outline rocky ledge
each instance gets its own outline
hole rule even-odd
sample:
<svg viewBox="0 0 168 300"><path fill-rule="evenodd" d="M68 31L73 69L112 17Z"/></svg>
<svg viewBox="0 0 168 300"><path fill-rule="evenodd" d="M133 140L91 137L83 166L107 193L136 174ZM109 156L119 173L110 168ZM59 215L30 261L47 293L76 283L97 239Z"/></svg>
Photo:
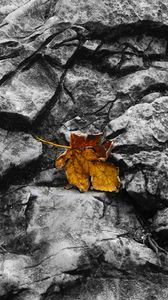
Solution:
<svg viewBox="0 0 168 300"><path fill-rule="evenodd" d="M139 300L168 300L168 220L168 48L167 44L168 22L167 1L132 0L98 1L54 0L6 1L0 0L0 166L0 300L7 300L75 300L79 299L84 300ZM106 137L114 140L114 147L109 160L119 166L122 185L119 194L94 191L81 193L74 188L69 190L64 189L66 180L64 172L56 170L54 166L55 157L60 153L49 146L43 145L34 138L34 134L59 143L67 143L71 132L77 130L88 133L103 132Z"/></svg>

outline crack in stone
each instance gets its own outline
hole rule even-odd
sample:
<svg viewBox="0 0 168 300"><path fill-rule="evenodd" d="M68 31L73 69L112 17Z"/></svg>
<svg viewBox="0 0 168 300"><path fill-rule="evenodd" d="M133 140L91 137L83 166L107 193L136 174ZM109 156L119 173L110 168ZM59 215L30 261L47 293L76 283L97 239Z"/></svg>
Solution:
<svg viewBox="0 0 168 300"><path fill-rule="evenodd" d="M42 260L38 263L34 265L30 266L24 267L24 269L29 269L34 268L40 266L44 262L52 257L54 257L58 255L63 251L65 250L78 249L83 249L87 247L84 246L74 246L70 247L67 247L60 249L61 250L56 253L51 255L50 255Z"/></svg>
<svg viewBox="0 0 168 300"><path fill-rule="evenodd" d="M84 42L85 41L80 41L77 47L77 48L70 58L68 60L64 67L65 68L60 78L59 84L58 85L54 94L48 102L44 108L39 114L36 119L33 123L32 130L34 129L35 132L35 130L43 121L48 115L49 114L51 110L60 98L64 82L65 77L69 68L71 68L75 62L76 58L77 57L80 50L81 46Z"/></svg>
<svg viewBox="0 0 168 300"><path fill-rule="evenodd" d="M68 24L65 28L58 31L51 35L41 44L37 50L32 53L34 54L32 54L24 60L16 67L15 71L10 72L2 77L0 81L0 85L1 85L9 80L18 72L23 70L27 70L25 69L30 67L27 66L32 66L41 56L41 54L39 52L48 44L58 35L62 33L71 27Z"/></svg>
<svg viewBox="0 0 168 300"><path fill-rule="evenodd" d="M64 89L67 94L71 99L74 105L76 102L72 92L70 91L69 90L66 86L65 81L63 84Z"/></svg>

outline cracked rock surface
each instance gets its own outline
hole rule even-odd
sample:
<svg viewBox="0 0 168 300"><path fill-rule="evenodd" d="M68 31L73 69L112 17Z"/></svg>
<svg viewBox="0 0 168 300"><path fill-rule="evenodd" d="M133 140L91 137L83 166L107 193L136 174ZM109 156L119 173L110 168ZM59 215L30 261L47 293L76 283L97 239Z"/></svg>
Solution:
<svg viewBox="0 0 168 300"><path fill-rule="evenodd" d="M1 129L0 132L0 177L3 178L12 168L16 168L18 167L20 168L29 163L38 159L42 153L42 147L30 134L26 134L22 132L13 132L11 131L9 132L5 130Z"/></svg>
<svg viewBox="0 0 168 300"><path fill-rule="evenodd" d="M126 300L168 300L168 221L168 48L167 44L168 22L167 0L126 0L87 1L79 0L32 0L26 1L0 0L0 300ZM34 134L61 144L68 143L71 131L76 130L88 133L103 132L106 137L114 140L114 147L109 160L119 166L122 186L118 194L93 191L81 193L76 188L65 190L66 178L64 172L54 169L54 160L61 151L42 144L35 139Z"/></svg>

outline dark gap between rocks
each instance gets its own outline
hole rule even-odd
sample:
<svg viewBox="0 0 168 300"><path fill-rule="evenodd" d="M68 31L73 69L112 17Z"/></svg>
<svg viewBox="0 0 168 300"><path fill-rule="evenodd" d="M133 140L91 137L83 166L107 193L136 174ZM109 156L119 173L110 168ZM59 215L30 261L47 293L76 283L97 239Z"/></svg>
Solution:
<svg viewBox="0 0 168 300"><path fill-rule="evenodd" d="M35 161L33 161L21 167L11 166L10 170L1 178L0 179L0 190L5 192L9 187L11 184L14 185L22 185L27 184L31 181L33 180L34 176L38 174L42 169L43 168L43 164L42 157L41 157Z"/></svg>
<svg viewBox="0 0 168 300"><path fill-rule="evenodd" d="M166 38L167 40L168 27L167 25L163 25L162 23L149 20L141 20L143 21L138 21L133 23L117 25L113 27L104 25L103 23L89 21L89 22L82 24L78 25L82 26L88 30L90 39L99 39L103 41L104 42L113 42L124 36L133 36L137 35L144 34L144 33L155 37L162 38Z"/></svg>
<svg viewBox="0 0 168 300"><path fill-rule="evenodd" d="M30 122L29 122L28 118L16 113L4 112L0 112L0 127L6 130L11 131L22 131L28 133L30 132L31 126Z"/></svg>

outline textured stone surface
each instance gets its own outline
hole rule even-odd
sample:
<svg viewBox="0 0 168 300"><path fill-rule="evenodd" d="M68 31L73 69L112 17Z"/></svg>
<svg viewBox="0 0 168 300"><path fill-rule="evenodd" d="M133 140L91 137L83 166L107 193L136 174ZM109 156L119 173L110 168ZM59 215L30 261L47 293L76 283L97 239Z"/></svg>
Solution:
<svg viewBox="0 0 168 300"><path fill-rule="evenodd" d="M20 168L33 161L39 158L39 157L42 153L42 148L41 144L36 141L31 135L19 132L8 132L2 129L0 131L0 174L1 178L11 169L18 167Z"/></svg>
<svg viewBox="0 0 168 300"><path fill-rule="evenodd" d="M166 236L167 236L168 226L167 218L168 214L168 209L166 208L167 209L160 210L159 209L153 219L153 228L157 233L162 234Z"/></svg>
<svg viewBox="0 0 168 300"><path fill-rule="evenodd" d="M161 148L163 144L166 144L168 137L168 131L167 133L168 125L167 117L168 115L168 96L158 98L154 101L152 103L148 103L138 104L129 108L123 115L117 118L109 123L106 130L107 136L120 130L125 131L116 138L116 146L131 146L135 145L141 149L142 147L144 151L150 147L151 150Z"/></svg>
<svg viewBox="0 0 168 300"><path fill-rule="evenodd" d="M126 300L168 300L167 222L168 196L168 54L167 46L168 18L167 0L99 0L57 0L32 0L28 1L0 0L0 162L0 184L1 188L0 197L0 298L14 300ZM68 143L70 134L74 130L91 133L103 132L108 138L114 139L114 147L109 160L119 166L122 187L119 194L94 192L82 193L75 189L66 190L62 187L66 184L65 173L54 169L54 161L62 151L47 145L42 145L34 139L32 133L61 144Z"/></svg>
<svg viewBox="0 0 168 300"><path fill-rule="evenodd" d="M24 118L30 122L31 122L37 117L40 112L50 100L54 94L56 85L58 84L58 76L53 76L53 78L49 76L51 69L45 70L45 65L43 70L39 64L37 64L29 70L16 76L8 83L0 87L0 101L1 99L0 110L2 115L7 114L14 114L18 115L18 118Z"/></svg>
<svg viewBox="0 0 168 300"><path fill-rule="evenodd" d="M63 170L57 170L54 168L52 169L48 169L40 172L33 180L34 184L42 186L44 185L47 186L61 186L66 183L66 178L65 174Z"/></svg>
<svg viewBox="0 0 168 300"><path fill-rule="evenodd" d="M144 103L153 102L160 95L165 95L167 87L167 78L168 74L167 71L159 70L150 67L148 70L138 71L134 73L113 81L109 80L108 76L106 75L101 76L99 72L95 72L93 76L93 71L83 68L79 75L75 77L70 73L70 80L66 79L65 83L71 94L73 100L69 106L70 108L68 117L63 113L66 118L73 117L71 120L64 124L60 131L66 135L68 131L80 129L84 131L91 130L95 131L100 131L104 130L109 121L123 114L127 108L140 102ZM162 94L153 93L153 91L158 91L159 87L163 90ZM62 101L63 106L59 106L59 110L64 110L64 102ZM144 107L144 111L146 108L146 104L142 104L139 108ZM98 78L93 79L96 73ZM118 119L120 123L125 121L120 122L123 118ZM118 120L112 123L117 124ZM90 80L86 79L90 76ZM62 99L66 99L63 95ZM132 107L128 113L130 114ZM128 115L126 119L130 119ZM155 124L155 128L159 125ZM167 101L165 97L165 103ZM81 103L79 108L79 102ZM151 110L151 116L152 114L152 108ZM136 138L139 138L138 134ZM156 130L161 130L161 128Z"/></svg>
<svg viewBox="0 0 168 300"><path fill-rule="evenodd" d="M117 132L122 132L115 138L115 145L118 149L119 154L116 154L116 158L124 163L126 169L129 173L129 170L134 169L134 172L130 176L126 175L125 183L125 187L128 192L136 198L138 198L139 203L142 203L143 207L150 210L154 205L153 200L158 208L162 201L167 203L168 191L167 185L168 175L167 171L168 169L167 142L168 138L167 134L168 130L168 123L167 119L168 115L167 104L167 97L159 97L151 103L138 104L130 108L121 116L108 124L106 131L107 136L113 135Z"/></svg>
<svg viewBox="0 0 168 300"><path fill-rule="evenodd" d="M95 276L98 282L104 274L108 274L109 278L115 275L120 282L120 277L125 276L134 276L138 269L141 274L142 267L146 268L151 265L151 271L154 266L159 268L159 261L156 254L142 243L143 229L132 210L132 206L129 204L128 199L124 199L100 192L89 192L87 194L81 194L77 191L67 191L61 188L29 187L25 187L21 188L12 186L8 194L4 196L1 205L1 224L5 225L1 233L1 239L4 252L2 256L1 275L1 296L5 294L11 290L11 285L17 289L21 288L30 289L34 292L41 294L54 284L56 292L60 291L61 285L74 283L81 280L85 273L89 276ZM131 234L140 241L141 243L129 238ZM140 233L136 237L136 231Z"/></svg>
<svg viewBox="0 0 168 300"><path fill-rule="evenodd" d="M167 10L166 6L167 2L162 0L161 5L158 0L153 1L153 2L145 0L138 2L134 0L128 1L116 0L112 2L110 0L106 1L93 1L77 1L58 1L56 8L56 11L59 11L59 17L63 19L67 18L70 22L72 18L79 23L90 22L99 22L104 25L111 26L115 26L121 24L135 23L141 20L148 20L158 22L162 21L163 24L167 25Z"/></svg>

